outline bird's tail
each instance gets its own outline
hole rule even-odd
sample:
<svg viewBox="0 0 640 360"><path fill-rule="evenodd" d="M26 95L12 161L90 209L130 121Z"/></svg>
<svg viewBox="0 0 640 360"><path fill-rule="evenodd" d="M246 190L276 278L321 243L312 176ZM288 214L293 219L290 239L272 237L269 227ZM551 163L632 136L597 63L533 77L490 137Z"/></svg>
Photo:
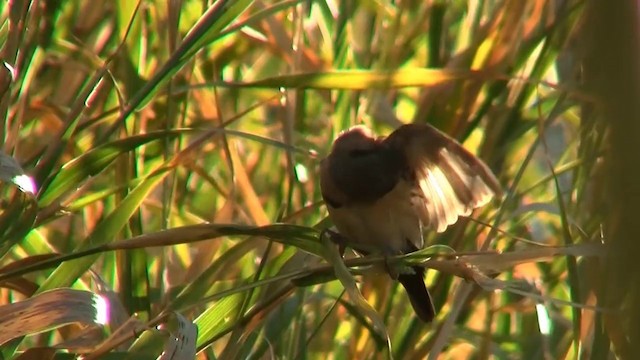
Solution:
<svg viewBox="0 0 640 360"><path fill-rule="evenodd" d="M419 318L426 323L433 321L435 314L435 310L429 293L424 281L424 275L425 269L421 267L413 267L415 274L401 274L398 276L398 280L404 287L409 297L412 307Z"/></svg>

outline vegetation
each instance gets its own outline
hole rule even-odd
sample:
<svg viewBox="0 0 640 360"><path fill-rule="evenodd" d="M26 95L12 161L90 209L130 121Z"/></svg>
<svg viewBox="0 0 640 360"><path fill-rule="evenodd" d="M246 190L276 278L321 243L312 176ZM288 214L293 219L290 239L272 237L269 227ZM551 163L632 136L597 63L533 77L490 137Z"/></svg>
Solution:
<svg viewBox="0 0 640 360"><path fill-rule="evenodd" d="M639 353L638 270L634 262L640 225L633 217L640 195L637 111L637 10L632 2L588 3L579 0L427 1L282 1L228 0L208 1L14 0L0 4L3 67L0 71L0 127L3 150L0 160L0 345L3 358L25 357L156 358L240 358L420 359L429 355L450 358L630 358ZM504 186L506 196L440 235L428 233L428 249L390 260L402 264L424 264L438 313L436 322L426 325L416 319L404 293L386 276L377 276L371 266L386 260L375 256L343 261L321 232L330 226L319 192L317 168L338 132L362 122L384 135L403 122L428 122L451 135L487 162Z"/></svg>

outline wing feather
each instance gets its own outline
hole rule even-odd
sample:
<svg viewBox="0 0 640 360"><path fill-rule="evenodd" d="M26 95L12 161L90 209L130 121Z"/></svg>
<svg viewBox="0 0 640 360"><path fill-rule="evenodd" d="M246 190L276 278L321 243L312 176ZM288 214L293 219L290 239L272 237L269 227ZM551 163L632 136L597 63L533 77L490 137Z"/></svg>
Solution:
<svg viewBox="0 0 640 360"><path fill-rule="evenodd" d="M415 190L411 201L417 214L421 219L424 225L438 232L442 232L457 221L460 216L469 216L474 209L482 206L489 202L493 196L501 194L500 185L491 171L485 164L454 140L429 125L423 124L408 124L402 126L390 135L385 141L388 146L403 150L407 161L408 173L404 176L414 182Z"/></svg>

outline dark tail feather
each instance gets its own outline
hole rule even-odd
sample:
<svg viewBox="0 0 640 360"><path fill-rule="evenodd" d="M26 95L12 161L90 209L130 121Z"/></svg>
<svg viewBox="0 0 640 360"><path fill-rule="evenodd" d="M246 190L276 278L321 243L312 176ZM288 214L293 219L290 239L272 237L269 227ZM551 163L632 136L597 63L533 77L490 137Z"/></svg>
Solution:
<svg viewBox="0 0 640 360"><path fill-rule="evenodd" d="M435 310L432 303L430 295L424 281L424 268L420 267L413 267L415 274L399 274L398 279L405 289L409 297L412 307L419 318L426 323L433 321L435 314Z"/></svg>

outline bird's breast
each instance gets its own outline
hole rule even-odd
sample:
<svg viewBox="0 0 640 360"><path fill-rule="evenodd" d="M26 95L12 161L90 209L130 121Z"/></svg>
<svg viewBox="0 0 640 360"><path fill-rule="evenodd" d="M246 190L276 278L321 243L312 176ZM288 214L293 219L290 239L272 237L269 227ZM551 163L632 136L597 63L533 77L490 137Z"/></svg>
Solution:
<svg viewBox="0 0 640 360"><path fill-rule="evenodd" d="M419 248L423 246L422 230L420 220L411 202L411 185L401 180L392 190L377 200L365 203L355 203L345 204L336 208L328 205L329 214L334 224L340 233L354 243L363 245L363 250L370 252L370 247L376 252L392 255L406 252L412 248L408 242Z"/></svg>

